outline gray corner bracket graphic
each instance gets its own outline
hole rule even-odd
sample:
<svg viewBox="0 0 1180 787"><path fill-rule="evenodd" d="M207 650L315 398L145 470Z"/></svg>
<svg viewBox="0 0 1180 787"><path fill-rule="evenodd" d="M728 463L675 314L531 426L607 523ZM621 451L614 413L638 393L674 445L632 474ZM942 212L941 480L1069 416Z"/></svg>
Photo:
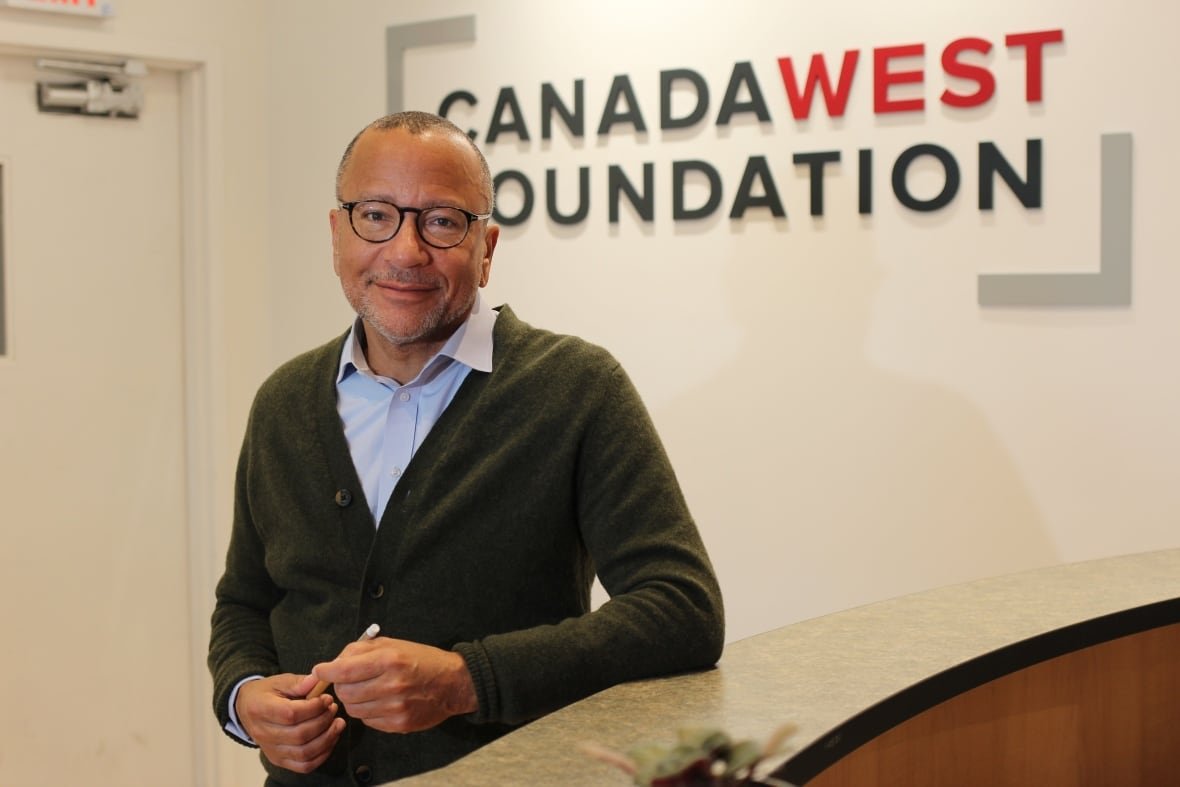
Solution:
<svg viewBox="0 0 1180 787"><path fill-rule="evenodd" d="M387 110L390 114L405 110L404 87L404 51L409 48L434 45L475 41L475 15L457 17L403 25L394 25L386 27Z"/></svg>
<svg viewBox="0 0 1180 787"><path fill-rule="evenodd" d="M1078 307L1130 306L1131 302L1132 262L1132 136L1128 133L1101 135L1101 171L1100 264L1098 273L1026 274L981 274L978 278L978 304L985 307L1031 306L1036 307L1073 306Z"/></svg>

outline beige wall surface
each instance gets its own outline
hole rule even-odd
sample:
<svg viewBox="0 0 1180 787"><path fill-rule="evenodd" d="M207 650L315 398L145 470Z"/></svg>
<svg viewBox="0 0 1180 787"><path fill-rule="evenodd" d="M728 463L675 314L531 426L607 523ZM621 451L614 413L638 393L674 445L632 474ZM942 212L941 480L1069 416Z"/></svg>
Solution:
<svg viewBox="0 0 1180 787"><path fill-rule="evenodd" d="M33 703L18 702L9 720L22 734L5 734L0 747L0 783L16 787L57 782L132 787L160 784L159 751L136 755L157 736L106 727L119 715L103 712L112 694L122 714L132 707L147 728L193 730L190 752L174 761L170 784L258 784L260 771L253 753L220 741L209 708L207 679L203 670L214 567L220 561L228 526L232 470L245 412L255 387L270 365L267 310L265 206L268 192L264 95L266 71L265 7L258 3L115 0L115 16L96 20L22 9L0 8L0 51L29 62L34 55L74 54L142 59L157 81L161 72L180 74L186 85L181 112L190 122L173 148L200 149L198 174L184 173L186 183L200 182L198 203L184 206L183 226L201 231L201 240L172 237L174 248L202 248L200 263L186 266L186 275L204 283L199 344L211 359L201 368L203 393L172 404L178 415L200 398L201 423L189 424L188 437L205 444L201 467L178 468L189 475L179 508L203 512L189 521L153 522L138 546L106 564L109 584L75 600L80 612L88 601L83 627L65 625L71 633L95 630L102 639L73 637L78 651L41 659L33 672L17 669L15 647L27 652L49 645L20 630L8 630L0 667L26 685ZM133 484L88 493L91 514L86 537L69 544L44 572L57 591L82 577L101 576L106 555L138 520L139 507L126 505L137 489L156 488L162 467L149 456L135 456L143 462L142 478ZM7 498L0 524L8 550L17 528L50 521L36 514L36 499ZM62 461L54 446L13 457L13 444L0 441L6 463L52 478ZM39 261L9 259L7 298L22 299L22 312L31 316L44 306L46 293L26 291L20 269ZM14 351L31 346L32 322L8 325L12 360L0 360L3 374L16 380L25 365ZM163 591L180 585L174 617L151 627L169 642L143 643L144 618L174 599ZM140 581L154 572L137 573L139 555L156 549L162 569L181 574L165 588ZM184 346L150 350L149 366L163 371L193 365ZM37 336L42 344L77 339L71 313L58 307L52 333ZM102 663L118 663L103 686L89 687L78 683ZM132 199L124 205L124 231L137 232L144 215ZM149 278L108 284L138 290L139 298L158 298ZM100 366L102 353L125 358L135 347L92 346L93 363ZM84 713L51 701L56 686L68 687ZM75 141L95 157L111 156L97 135ZM25 763L44 741L51 754L38 770L28 771ZM85 380L80 380L77 416L84 421L100 415L86 408ZM108 453L113 459L152 439L150 431ZM189 575L167 561L175 553L190 552ZM176 187L177 171L159 172L158 188ZM66 178L59 185L59 197L84 192ZM145 160L133 156L121 163L140 176ZM48 594L24 591L52 615ZM39 745L15 752L22 735L31 735ZM23 414L32 421L61 415L48 410ZM160 112L164 106L149 95L145 113ZM56 664L77 660L79 667L63 675ZM178 651L193 651L187 661L162 657ZM85 429L76 438L94 440L101 430ZM101 258L77 258L78 265L102 265ZM126 601L113 608L98 602L114 596ZM92 715L109 719L105 724L79 724ZM26 98L32 104L36 89L29 78ZM175 264L175 260L146 260L147 266ZM146 187L136 200L151 200L153 190ZM27 553L12 558L35 562L39 556ZM139 676L138 682L123 680L124 670ZM79 489L60 489L73 502ZM179 706L173 700L187 695L191 701ZM127 752L119 742L135 738ZM92 538L104 548L88 548Z"/></svg>

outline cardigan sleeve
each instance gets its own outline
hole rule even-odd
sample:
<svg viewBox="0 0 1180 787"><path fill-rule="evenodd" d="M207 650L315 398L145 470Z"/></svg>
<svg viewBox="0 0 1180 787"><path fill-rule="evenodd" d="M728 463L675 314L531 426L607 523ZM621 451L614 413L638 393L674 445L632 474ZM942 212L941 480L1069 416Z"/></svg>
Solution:
<svg viewBox="0 0 1180 787"><path fill-rule="evenodd" d="M609 600L596 610L552 624L497 634L454 646L469 666L481 705L473 720L516 723L531 719L618 683L631 680L708 667L719 659L724 639L723 609L720 589L703 544L655 428L635 388L616 362L600 390L600 400L582 435L577 463L574 507L578 528Z"/></svg>
<svg viewBox="0 0 1180 787"><path fill-rule="evenodd" d="M212 617L208 661L213 680L213 709L223 731L228 723L228 702L234 686L244 678L254 675L272 675L279 671L273 637L269 622L269 612L277 601L278 593L265 569L263 545L251 517L247 493L251 430L249 425L240 454L235 487L234 517L224 573L216 588L216 603ZM231 739L242 742L239 738L230 734Z"/></svg>

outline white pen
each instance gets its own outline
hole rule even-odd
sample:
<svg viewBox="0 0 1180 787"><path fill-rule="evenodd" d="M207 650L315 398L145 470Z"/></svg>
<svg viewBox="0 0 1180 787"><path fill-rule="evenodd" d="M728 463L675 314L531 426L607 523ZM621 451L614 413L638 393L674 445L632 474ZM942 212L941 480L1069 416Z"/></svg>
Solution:
<svg viewBox="0 0 1180 787"><path fill-rule="evenodd" d="M372 623L360 636L356 641L361 642L375 638L381 629L377 623ZM305 698L310 699L317 697L325 692L330 684L326 681L320 680Z"/></svg>

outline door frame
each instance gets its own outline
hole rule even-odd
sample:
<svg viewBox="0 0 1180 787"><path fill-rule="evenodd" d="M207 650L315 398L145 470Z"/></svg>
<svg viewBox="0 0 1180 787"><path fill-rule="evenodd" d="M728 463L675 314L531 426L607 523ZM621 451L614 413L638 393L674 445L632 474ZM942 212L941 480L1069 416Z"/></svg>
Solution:
<svg viewBox="0 0 1180 787"><path fill-rule="evenodd" d="M213 315L221 313L224 267L216 250L221 247L223 220L216 195L222 187L224 156L221 137L223 107L221 65L216 54L199 49L188 51L172 42L166 47L116 36L98 37L86 30L50 27L33 29L0 24L0 54L15 56L61 56L138 59L151 69L177 72L179 84L180 170L182 323L182 348L184 404L185 519L188 547L189 664L185 665L190 687L193 771L192 787L210 787L218 782L219 769L216 725L211 721L208 704L212 689L204 659L218 567L214 546L224 493L218 487L217 457L225 455L216 435L223 434L227 408L216 392L224 389L225 364L218 362L217 348L223 347L223 326Z"/></svg>

